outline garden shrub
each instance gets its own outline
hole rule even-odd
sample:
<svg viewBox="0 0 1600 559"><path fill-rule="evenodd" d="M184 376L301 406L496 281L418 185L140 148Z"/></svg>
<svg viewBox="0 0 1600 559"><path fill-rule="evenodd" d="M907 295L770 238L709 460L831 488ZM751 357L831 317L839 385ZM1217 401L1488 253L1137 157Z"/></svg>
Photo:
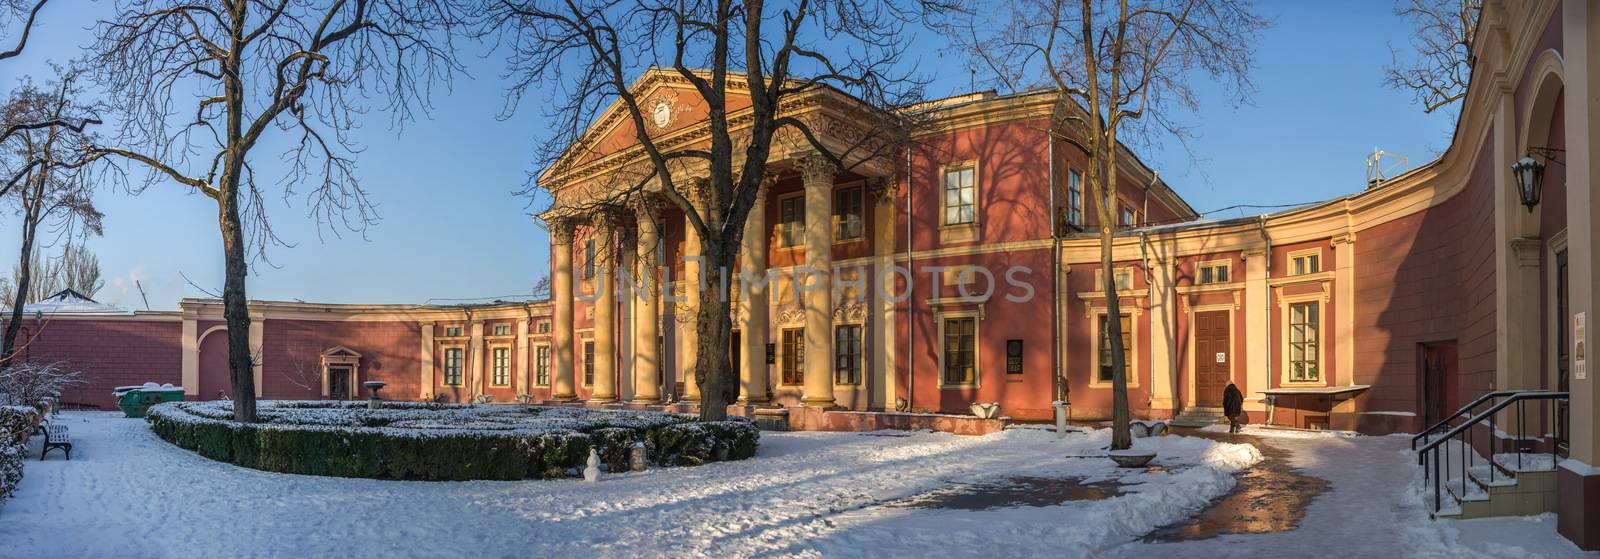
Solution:
<svg viewBox="0 0 1600 559"><path fill-rule="evenodd" d="M556 407L388 403L381 410L367 410L364 403L312 402L262 402L258 410L259 424L243 424L231 421L231 409L213 402L171 402L152 407L147 416L153 432L163 439L211 459L260 470L302 474L383 479L444 480L560 478L583 468L591 447L612 472L628 468L628 447L637 442L645 442L648 454L657 465L696 465L712 461L753 457L760 435L749 420L697 423L686 417L664 413Z"/></svg>
<svg viewBox="0 0 1600 559"><path fill-rule="evenodd" d="M24 405L0 405L0 502L7 500L15 491L20 483L23 472L23 462L27 455L26 441L42 419L39 409Z"/></svg>

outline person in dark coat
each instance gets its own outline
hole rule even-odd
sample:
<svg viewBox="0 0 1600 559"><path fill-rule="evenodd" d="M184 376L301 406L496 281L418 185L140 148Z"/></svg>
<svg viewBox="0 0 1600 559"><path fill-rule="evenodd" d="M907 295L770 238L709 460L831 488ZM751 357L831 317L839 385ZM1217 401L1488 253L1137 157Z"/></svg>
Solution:
<svg viewBox="0 0 1600 559"><path fill-rule="evenodd" d="M1230 424L1229 433L1239 433L1242 429L1239 418L1243 411L1242 407L1244 400L1243 396L1239 389L1234 384L1230 383L1225 389L1223 399L1223 408L1224 414L1228 419Z"/></svg>

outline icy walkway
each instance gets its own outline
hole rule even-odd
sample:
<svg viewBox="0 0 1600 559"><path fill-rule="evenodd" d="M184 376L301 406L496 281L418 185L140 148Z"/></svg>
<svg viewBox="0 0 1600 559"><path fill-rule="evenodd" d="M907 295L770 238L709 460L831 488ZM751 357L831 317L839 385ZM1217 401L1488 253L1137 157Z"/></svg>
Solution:
<svg viewBox="0 0 1600 559"><path fill-rule="evenodd" d="M17 497L0 507L0 557L623 557L696 556L957 557L1086 556L1135 539L1157 526L1184 519L1233 487L1233 472L1260 459L1254 447L1183 437L1152 438L1165 471L1117 470L1102 458L1067 458L1094 454L1108 442L1105 431L1059 439L1044 430L1018 429L980 438L923 433L764 433L760 454L751 460L605 477L598 485L572 481L478 482L404 482L313 477L258 472L210 461L156 439L142 421L123 419L116 413L64 413L78 444L71 461L30 459ZM889 505L951 484L1001 480L1018 476L1074 478L1119 484L1116 497L1044 507L1012 507L979 511L898 507Z"/></svg>
<svg viewBox="0 0 1600 559"><path fill-rule="evenodd" d="M1431 522L1416 489L1421 476L1407 436L1365 437L1336 434L1251 429L1247 431L1263 443L1290 452L1290 463L1302 473L1329 481L1330 487L1310 503L1296 530L1272 533L1223 535L1212 539L1166 543L1133 542L1106 553L1112 557L1322 557L1332 553L1342 557L1558 558L1587 556L1555 532L1554 516Z"/></svg>

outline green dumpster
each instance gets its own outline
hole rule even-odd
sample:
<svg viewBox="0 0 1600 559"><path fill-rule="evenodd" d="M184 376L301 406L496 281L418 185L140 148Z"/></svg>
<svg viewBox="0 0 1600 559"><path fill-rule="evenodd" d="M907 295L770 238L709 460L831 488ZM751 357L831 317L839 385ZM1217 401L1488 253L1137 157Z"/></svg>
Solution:
<svg viewBox="0 0 1600 559"><path fill-rule="evenodd" d="M144 417L149 407L158 403L178 401L184 401L184 388L170 385L157 385L153 383L148 383L138 387L119 387L115 394L118 396L118 405L128 418L140 418Z"/></svg>

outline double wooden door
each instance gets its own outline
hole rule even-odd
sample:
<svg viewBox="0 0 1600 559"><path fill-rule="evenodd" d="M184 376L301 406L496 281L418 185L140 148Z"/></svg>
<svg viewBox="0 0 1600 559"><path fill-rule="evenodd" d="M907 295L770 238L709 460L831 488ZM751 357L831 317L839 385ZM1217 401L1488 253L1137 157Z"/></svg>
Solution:
<svg viewBox="0 0 1600 559"><path fill-rule="evenodd" d="M1208 311L1194 313L1195 345L1196 405L1211 407L1221 406L1225 389L1231 379L1231 363L1233 359L1231 342L1230 313L1226 311Z"/></svg>

